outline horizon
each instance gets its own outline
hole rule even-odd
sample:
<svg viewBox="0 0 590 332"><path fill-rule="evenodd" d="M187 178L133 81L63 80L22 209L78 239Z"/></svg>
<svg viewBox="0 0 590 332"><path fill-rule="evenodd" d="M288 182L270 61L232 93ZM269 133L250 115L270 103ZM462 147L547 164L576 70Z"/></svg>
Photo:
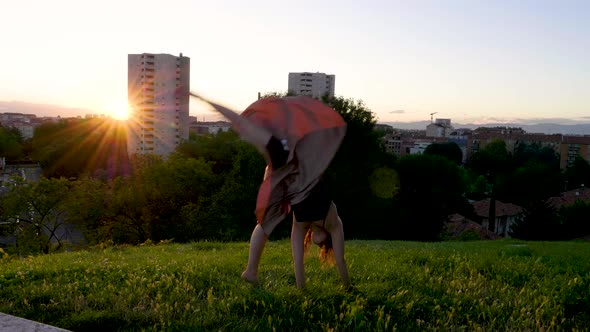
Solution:
<svg viewBox="0 0 590 332"><path fill-rule="evenodd" d="M112 114L102 113L98 113L94 110L56 105L32 103L21 101L6 101L0 100L0 113L14 113L33 114L39 117L84 117L89 114L109 116L116 119ZM590 119L583 121L578 121L562 118L551 118L541 119L537 118L525 119L516 119L512 122L504 122L491 118L489 122L457 122L452 119L452 124L471 125L509 125L513 124L533 126L538 125L556 125L563 126L590 125ZM383 121L378 119L377 122L381 124L388 123L403 123L407 124L416 123L429 123L431 119L424 119L412 121L395 121L387 120ZM222 116L214 112L208 113L211 118L204 121L220 121L227 120ZM200 117L204 114L191 114L191 117ZM443 119L434 117L434 120Z"/></svg>
<svg viewBox="0 0 590 332"><path fill-rule="evenodd" d="M191 59L191 90L240 111L256 100L258 92L286 92L289 72L322 72L335 75L336 95L363 101L381 122L412 122L430 120L430 112L458 123L527 123L560 120L570 123L590 123L586 97L590 92L590 67L590 20L586 20L590 3L576 0L475 3L461 0L404 2L370 1L362 4L333 2L318 3L307 1L286 5L267 0L259 0L245 4L234 0L200 3L172 0L164 5L136 1L81 4L72 0L57 0L51 3L37 1L33 12L29 3L12 3L6 6L0 29L11 32L3 41L4 49L17 51L4 53L0 62L0 105L18 101L73 111L123 117L127 111L127 55L141 53L183 54ZM190 114L212 121L222 118L199 102L191 101ZM144 16L156 18L149 33L136 34L145 24Z"/></svg>
<svg viewBox="0 0 590 332"><path fill-rule="evenodd" d="M584 122L576 122L568 119L558 118L553 118L542 121L529 121L502 123L497 122L477 123L466 123L452 122L453 127L457 129L465 128L472 129L479 127L496 127L500 126L513 127L519 127L530 133L558 134L579 136L580 135L590 135L590 121ZM71 111L84 111L67 116L62 113L51 114L46 112L37 112L37 108L40 109L58 110L63 109L55 105L35 104L20 102L11 102L25 108L19 109L23 112L17 112L15 113L32 114L38 117L55 117L59 116L63 118L74 117L79 117L84 118L87 114L98 115L89 110L75 109L68 109ZM406 130L425 130L430 120L419 120L417 121L407 121L403 122L397 121L376 121L376 124L392 125L395 129ZM213 116L208 118L193 114L191 117L195 117L199 121L204 122L229 121L221 116ZM0 101L0 113L5 113L6 109L10 103ZM106 116L119 121L127 121L123 119L119 119L108 114L97 114Z"/></svg>

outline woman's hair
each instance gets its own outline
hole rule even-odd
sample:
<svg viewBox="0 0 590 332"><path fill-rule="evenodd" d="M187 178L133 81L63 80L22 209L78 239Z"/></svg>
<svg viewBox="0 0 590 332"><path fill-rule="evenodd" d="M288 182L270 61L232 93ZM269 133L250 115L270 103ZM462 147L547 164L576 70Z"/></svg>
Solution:
<svg viewBox="0 0 590 332"><path fill-rule="evenodd" d="M330 233L326 231L326 237L324 241L318 244L320 248L319 257L322 264L325 265L333 266L335 263L332 240ZM311 226L307 231L305 236L304 243L304 251L306 255L310 246L313 241L313 232Z"/></svg>

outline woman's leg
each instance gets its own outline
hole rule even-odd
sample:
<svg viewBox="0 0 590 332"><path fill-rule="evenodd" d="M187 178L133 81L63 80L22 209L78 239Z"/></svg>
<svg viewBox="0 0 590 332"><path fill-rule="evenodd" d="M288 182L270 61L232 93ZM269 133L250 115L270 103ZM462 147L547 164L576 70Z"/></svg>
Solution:
<svg viewBox="0 0 590 332"><path fill-rule="evenodd" d="M338 271L344 286L348 288L350 286L350 282L348 270L344 255L344 235L342 222L337 213L336 205L332 203L326 219L325 227L330 234L331 235L333 248L334 256Z"/></svg>
<svg viewBox="0 0 590 332"><path fill-rule="evenodd" d="M258 286L259 281L258 278L258 269L261 256L264 249L265 244L267 241L268 237L261 226L257 224L251 235L249 251L249 257L246 269L241 275L242 279L246 281L255 286Z"/></svg>
<svg viewBox="0 0 590 332"><path fill-rule="evenodd" d="M296 280L296 287L300 289L304 288L305 284L304 259L304 242L306 230L304 223L298 223L293 215L293 221L291 237L292 255L293 255L295 276Z"/></svg>

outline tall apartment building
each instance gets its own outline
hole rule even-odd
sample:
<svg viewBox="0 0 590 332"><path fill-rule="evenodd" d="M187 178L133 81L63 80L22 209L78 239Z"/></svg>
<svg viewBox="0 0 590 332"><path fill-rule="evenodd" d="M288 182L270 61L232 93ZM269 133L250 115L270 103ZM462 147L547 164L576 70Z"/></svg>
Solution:
<svg viewBox="0 0 590 332"><path fill-rule="evenodd" d="M587 135L583 136L563 136L561 143L559 147L560 159L560 167L563 169L573 166L575 161L578 156L582 157L586 161L590 162L590 136Z"/></svg>
<svg viewBox="0 0 590 332"><path fill-rule="evenodd" d="M180 142L188 139L190 122L189 117L190 63L190 58L181 55L177 57L169 54L157 54L143 53L143 54L128 54L128 100L131 107L131 113L128 121L130 129L128 135L128 151L129 155L151 153L166 157L173 152Z"/></svg>
<svg viewBox="0 0 590 332"><path fill-rule="evenodd" d="M326 94L334 98L335 84L335 75L328 75L324 73L318 73L302 72L300 73L289 73L288 86L288 90L290 93L294 93L298 95L306 95L315 98L320 98Z"/></svg>

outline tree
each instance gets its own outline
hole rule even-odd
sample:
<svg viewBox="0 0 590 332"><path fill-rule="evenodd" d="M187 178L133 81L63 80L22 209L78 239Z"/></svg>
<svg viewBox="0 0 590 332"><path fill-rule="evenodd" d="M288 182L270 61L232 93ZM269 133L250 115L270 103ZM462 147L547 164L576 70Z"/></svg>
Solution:
<svg viewBox="0 0 590 332"><path fill-rule="evenodd" d="M452 142L448 142L444 143L435 143L431 144L425 149L424 154L431 155L437 155L446 158L451 161L458 165L462 165L463 156L462 152L460 148L456 143Z"/></svg>
<svg viewBox="0 0 590 332"><path fill-rule="evenodd" d="M473 170L476 174L485 176L492 181L499 175L507 172L510 168L510 159L511 157L507 151L505 142L501 140L495 140L491 142L484 148L472 155L467 165L469 169Z"/></svg>
<svg viewBox="0 0 590 332"><path fill-rule="evenodd" d="M126 129L121 122L110 119L65 119L55 123L44 123L35 129L34 137L31 141L32 157L39 162L46 177L58 177L75 178L84 174L93 174L98 171L104 171L111 178L120 175L125 175L129 173L129 162L126 147Z"/></svg>
<svg viewBox="0 0 590 332"><path fill-rule="evenodd" d="M549 203L546 201L535 201L526 209L523 217L520 218L512 228L510 232L512 237L525 240L559 240L563 239L563 234L561 224L558 217L556 209Z"/></svg>
<svg viewBox="0 0 590 332"><path fill-rule="evenodd" d="M396 198L397 208L400 212L399 219L396 223L399 232L405 232L405 239L433 241L438 239L443 226L447 220L447 216L455 212L466 213L469 205L463 195L466 188L466 177L462 169L447 159L439 156L423 155L410 155L399 159L396 167L400 181L400 191Z"/></svg>
<svg viewBox="0 0 590 332"><path fill-rule="evenodd" d="M8 160L16 160L20 159L24 157L23 144L23 139L18 129L14 128L6 128L0 125L0 157L4 157Z"/></svg>
<svg viewBox="0 0 590 332"><path fill-rule="evenodd" d="M563 181L562 174L559 168L556 168L546 163L531 161L516 169L507 176L507 180L497 189L498 195L507 201L513 202L525 208L536 202L545 200L552 196L558 195L563 190Z"/></svg>
<svg viewBox="0 0 590 332"><path fill-rule="evenodd" d="M277 91L273 91L275 92L267 92L263 94L259 95L261 99L266 98L270 98L275 97L280 98L290 96L296 96L297 94L296 92L292 91L283 92Z"/></svg>
<svg viewBox="0 0 590 332"><path fill-rule="evenodd" d="M541 163L546 165L554 169L559 170L560 166L560 161L559 156L552 148L548 147L542 147L538 144L535 143L531 144L519 144L515 149L513 157L514 167L520 167L524 166L528 163L533 162Z"/></svg>
<svg viewBox="0 0 590 332"><path fill-rule="evenodd" d="M347 236L361 238L388 237L391 233L387 231L389 226L386 221L390 218L391 208L391 199L376 197L371 182L372 175L380 168L392 168L395 163L395 156L386 152L378 132L374 130L376 119L374 114L362 101L338 97L329 98L325 96L323 101L337 111L343 118L347 124L347 132L341 146L325 174L325 178L331 190L333 198L338 207L338 211L346 228ZM374 220L373 227L366 227L365 220Z"/></svg>
<svg viewBox="0 0 590 332"><path fill-rule="evenodd" d="M207 208L210 203L211 197L218 185L220 179L215 176L212 169L212 163L203 159L185 158L178 155L171 155L167 161L146 170L142 177L147 190L147 203L149 208L145 213L154 216L146 219L151 220L149 227L151 239L156 241L173 238L178 241L188 241L199 235L190 232L190 220L182 219L180 212L186 205L190 204L200 210Z"/></svg>
<svg viewBox="0 0 590 332"><path fill-rule="evenodd" d="M65 205L69 192L69 182L65 179L52 179L42 178L36 182L27 183L19 179L2 200L4 219L12 225L16 235L17 243L17 249L21 255L29 251L46 253L61 249L66 239L71 239L70 229L66 223L66 212ZM26 249L23 243L28 243L30 247ZM54 243L58 245L52 247Z"/></svg>
<svg viewBox="0 0 590 332"><path fill-rule="evenodd" d="M490 206L488 219L489 221L489 230L494 232L496 219L495 212L495 204L497 196L496 191L501 179L509 172L510 168L511 156L507 153L506 144L503 140L494 140L484 148L473 155L467 165L475 174L484 176L489 184L489 189L488 193L490 197Z"/></svg>
<svg viewBox="0 0 590 332"><path fill-rule="evenodd" d="M231 170L224 176L222 182L216 191L212 193L211 202L201 218L193 212L191 225L196 228L193 232L197 239L205 238L225 241L236 240L247 240L256 222L254 211L259 186L262 180L265 166L264 160L254 147L242 141L234 158ZM289 235L281 231L284 227L280 227L273 233L273 237Z"/></svg>
<svg viewBox="0 0 590 332"><path fill-rule="evenodd" d="M472 171L468 169L467 173L470 180L470 185L468 191L468 197L473 200L482 200L488 197L489 193L489 190L491 186L488 181L486 177L482 175L474 175Z"/></svg>
<svg viewBox="0 0 590 332"><path fill-rule="evenodd" d="M258 189L262 180L265 166L265 160L254 147L244 141L232 131L224 133L195 137L181 145L178 150L181 157L186 158L201 158L208 161L212 168L214 176L213 190L205 206L198 206L191 203L182 208L182 218L188 221L188 231L194 239L212 239L225 241L239 239L247 239L256 221L254 211ZM273 234L273 236L285 235L278 229ZM241 208L230 208L239 206Z"/></svg>
<svg viewBox="0 0 590 332"><path fill-rule="evenodd" d="M583 186L590 186L590 165L582 156L577 156L572 166L567 168L565 172L565 178L567 182L567 186L569 190L579 188Z"/></svg>
<svg viewBox="0 0 590 332"><path fill-rule="evenodd" d="M590 214L590 203L586 203L581 201L576 201L573 205L560 208L558 214L564 229L564 238L567 240L584 237L590 235L590 221L588 217Z"/></svg>
<svg viewBox="0 0 590 332"><path fill-rule="evenodd" d="M192 208L202 211L206 210L213 191L217 186L216 179L211 168L212 163L201 159L187 158L177 154L173 154L165 161L153 156L139 156L134 164L134 171L132 175L127 177L118 177L108 182L104 205L107 212L97 215L90 227L97 234L108 234L115 243L142 243L149 239L155 241L173 238L177 241L186 241L194 239L195 234L191 230L191 224L194 220L186 219L186 211ZM88 199L86 204L94 206L102 200L91 195Z"/></svg>
<svg viewBox="0 0 590 332"><path fill-rule="evenodd" d="M69 222L83 232L86 241L90 244L95 244L112 240L111 236L112 224L115 218L108 204L108 199L107 194L109 190L106 180L102 180L90 177L82 177L71 183L71 194L66 202L66 208Z"/></svg>
<svg viewBox="0 0 590 332"><path fill-rule="evenodd" d="M213 171L217 174L221 174L229 172L233 166L233 160L238 151L244 143L236 133L231 130L227 132L221 132L215 135L194 136L187 141L181 143L177 149L177 153L184 157L194 158L197 159L201 158L213 163Z"/></svg>

